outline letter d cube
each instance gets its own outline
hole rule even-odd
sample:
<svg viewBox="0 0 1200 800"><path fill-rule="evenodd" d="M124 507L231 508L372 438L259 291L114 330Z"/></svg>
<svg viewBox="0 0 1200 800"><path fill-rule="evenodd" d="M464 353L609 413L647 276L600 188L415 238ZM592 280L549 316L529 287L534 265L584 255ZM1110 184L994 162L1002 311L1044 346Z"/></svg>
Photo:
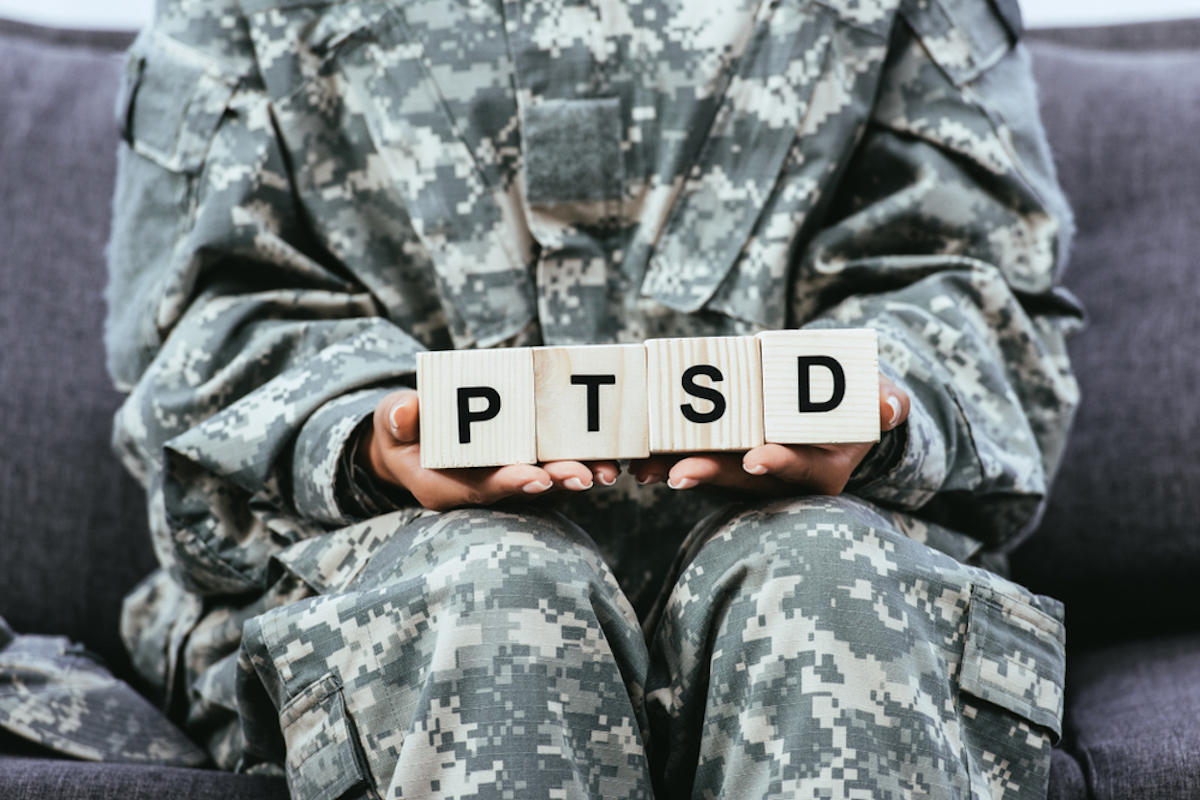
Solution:
<svg viewBox="0 0 1200 800"><path fill-rule="evenodd" d="M878 350L876 330L871 329L820 329L763 332L759 334L762 358L765 437L767 442L785 444L822 444L878 441L880 437Z"/></svg>
<svg viewBox="0 0 1200 800"><path fill-rule="evenodd" d="M417 359L417 378L420 401L421 466L432 469L495 466L537 462L533 359L529 348L504 348L492 350L447 351L419 353Z"/></svg>

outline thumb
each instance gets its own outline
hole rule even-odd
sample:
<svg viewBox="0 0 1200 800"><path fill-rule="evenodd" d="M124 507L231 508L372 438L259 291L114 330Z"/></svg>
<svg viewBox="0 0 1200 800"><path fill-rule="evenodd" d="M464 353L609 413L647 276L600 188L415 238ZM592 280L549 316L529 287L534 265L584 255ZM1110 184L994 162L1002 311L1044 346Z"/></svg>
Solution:
<svg viewBox="0 0 1200 800"><path fill-rule="evenodd" d="M910 408L910 400L906 392L880 372L879 383L879 390L880 426L883 431L893 430L907 419Z"/></svg>
<svg viewBox="0 0 1200 800"><path fill-rule="evenodd" d="M414 390L401 390L386 397L379 407L385 410L385 428L398 444L410 444L419 440L419 396Z"/></svg>

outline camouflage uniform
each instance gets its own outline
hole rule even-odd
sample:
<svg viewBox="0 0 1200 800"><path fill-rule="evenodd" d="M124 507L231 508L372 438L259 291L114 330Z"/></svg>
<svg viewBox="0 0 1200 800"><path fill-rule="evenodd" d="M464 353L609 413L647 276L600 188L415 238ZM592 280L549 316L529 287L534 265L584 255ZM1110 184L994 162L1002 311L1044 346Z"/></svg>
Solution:
<svg viewBox="0 0 1200 800"><path fill-rule="evenodd" d="M110 372L130 394L116 418L115 447L145 486L160 569L129 596L122 630L137 665L221 767L286 772L295 797L650 797L900 797L1040 797L1051 743L1059 728L1063 658L1062 608L986 570L1036 524L1078 398L1062 342L1081 316L1058 283L1071 223L1037 118L1028 57L1009 3L978 0L525 0L355 0L168 0L131 51L111 261ZM384 393L410 382L418 350L751 333L789 326L873 326L880 333L882 370L910 394L912 415L864 460L846 496L739 505L624 482L573 498L561 513L522 509L426 513L355 468L355 435Z"/></svg>

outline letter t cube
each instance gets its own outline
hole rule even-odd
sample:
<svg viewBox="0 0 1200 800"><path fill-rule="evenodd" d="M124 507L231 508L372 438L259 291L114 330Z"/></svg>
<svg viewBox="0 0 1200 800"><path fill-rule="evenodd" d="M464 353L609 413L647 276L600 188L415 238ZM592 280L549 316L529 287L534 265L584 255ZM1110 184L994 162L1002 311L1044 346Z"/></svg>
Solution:
<svg viewBox="0 0 1200 800"><path fill-rule="evenodd" d="M540 461L644 458L649 455L646 386L646 354L644 346L627 344L535 348L533 352L536 381L538 457Z"/></svg>

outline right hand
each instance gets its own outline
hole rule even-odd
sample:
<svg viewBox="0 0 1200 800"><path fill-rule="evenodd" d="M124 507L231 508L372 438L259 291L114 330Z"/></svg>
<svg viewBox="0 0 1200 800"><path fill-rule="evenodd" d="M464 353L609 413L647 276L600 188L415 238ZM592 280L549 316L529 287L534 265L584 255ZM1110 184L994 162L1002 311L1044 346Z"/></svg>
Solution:
<svg viewBox="0 0 1200 800"><path fill-rule="evenodd" d="M619 473L618 464L609 461L586 464L578 461L549 462L540 466L521 464L493 468L425 469L420 466L419 404L417 391L405 388L385 396L376 407L371 428L365 434L359 448L361 462L378 480L390 483L407 491L424 507L438 512L466 506L488 506L507 499L530 500L544 496L552 490L585 491L597 480L603 485L613 485Z"/></svg>

